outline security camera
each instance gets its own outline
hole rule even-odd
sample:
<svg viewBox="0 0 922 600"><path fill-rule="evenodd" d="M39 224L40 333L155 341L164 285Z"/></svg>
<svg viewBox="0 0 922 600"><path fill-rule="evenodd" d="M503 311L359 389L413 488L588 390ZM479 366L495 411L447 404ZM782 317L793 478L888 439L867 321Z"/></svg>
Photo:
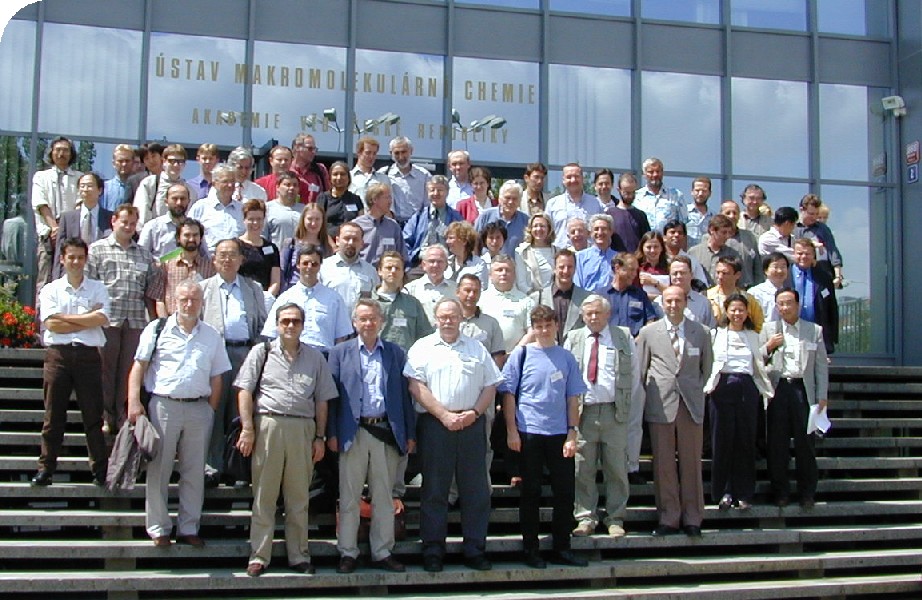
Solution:
<svg viewBox="0 0 922 600"><path fill-rule="evenodd" d="M884 109L891 112L893 116L898 117L905 116L907 113L904 99L900 96L895 95L893 96L889 96L882 98L881 103Z"/></svg>

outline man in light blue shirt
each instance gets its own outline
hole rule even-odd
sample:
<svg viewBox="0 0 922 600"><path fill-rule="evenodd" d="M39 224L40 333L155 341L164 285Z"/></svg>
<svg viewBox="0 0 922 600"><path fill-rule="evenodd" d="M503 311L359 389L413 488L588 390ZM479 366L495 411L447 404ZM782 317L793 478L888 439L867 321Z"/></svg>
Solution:
<svg viewBox="0 0 922 600"><path fill-rule="evenodd" d="M573 218L581 218L588 222L590 217L604 212L602 205L596 197L584 192L584 180L581 166L577 163L569 163L563 167L563 182L566 192L550 199L545 207L545 211L552 219L555 232L554 245L561 249L567 246L567 222Z"/></svg>
<svg viewBox="0 0 922 600"><path fill-rule="evenodd" d="M133 197L128 196L130 192L128 178L133 174L134 150L126 144L118 144L113 151L113 166L116 172L115 176L105 182L102 196L100 200L100 206L113 213L115 208L124 203L133 201Z"/></svg>
<svg viewBox="0 0 922 600"><path fill-rule="evenodd" d="M684 223L688 223L688 216L683 194L675 188L670 188L663 185L663 163L659 158L651 157L643 161L643 172L647 185L637 190L634 203L635 207L645 212L651 229L662 233L665 223L674 219Z"/></svg>
<svg viewBox="0 0 922 600"><path fill-rule="evenodd" d="M708 223L714 214L709 208L707 203L712 191L712 184L710 178L702 176L693 180L691 194L694 202L687 205L688 220L686 226L689 247L697 245L708 232Z"/></svg>
<svg viewBox="0 0 922 600"><path fill-rule="evenodd" d="M306 319L301 337L301 341L322 352L326 355L335 344L345 340L353 334L353 328L344 301L335 291L319 283L319 272L322 261L319 247L309 245L300 248L297 258L297 265L299 273L299 282L281 294L270 309L262 335L273 340L277 336L275 312L278 306L282 306L288 303L295 303L305 311Z"/></svg>
<svg viewBox="0 0 922 600"><path fill-rule="evenodd" d="M575 270L573 282L577 286L592 292L603 294L610 284L612 275L611 266L611 261L617 253L611 248L613 220L609 214L600 214L592 217L590 223L593 245L577 252Z"/></svg>

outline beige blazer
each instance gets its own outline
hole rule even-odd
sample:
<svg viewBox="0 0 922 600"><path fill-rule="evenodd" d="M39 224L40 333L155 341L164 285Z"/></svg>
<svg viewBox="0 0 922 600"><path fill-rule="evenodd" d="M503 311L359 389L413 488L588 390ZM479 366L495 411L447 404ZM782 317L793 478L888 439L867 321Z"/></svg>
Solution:
<svg viewBox="0 0 922 600"><path fill-rule="evenodd" d="M681 356L676 356L668 331L668 319L661 319L643 327L637 337L638 352L640 356L640 367L641 381L646 391L645 420L652 423L671 423L675 421L680 401L684 402L695 423L703 423L705 407L705 382L711 371L713 359L711 340L704 326L687 318L683 320L684 334L684 344Z"/></svg>
<svg viewBox="0 0 922 600"><path fill-rule="evenodd" d="M814 323L800 319L796 323L800 349L800 367L802 371L804 384L809 404L814 405L819 400L828 399L828 368L827 355L822 333L822 328ZM760 335L761 351L766 363L769 379L773 387L777 387L783 368L782 350L783 346L776 348L774 352L769 353L766 348L769 337L777 333L782 333L782 321L772 321L765 325Z"/></svg>

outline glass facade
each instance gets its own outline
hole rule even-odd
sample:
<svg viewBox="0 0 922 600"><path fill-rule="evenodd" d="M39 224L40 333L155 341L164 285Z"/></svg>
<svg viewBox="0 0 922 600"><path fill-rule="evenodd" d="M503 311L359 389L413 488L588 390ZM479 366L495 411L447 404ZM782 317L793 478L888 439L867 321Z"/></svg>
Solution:
<svg viewBox="0 0 922 600"><path fill-rule="evenodd" d="M302 130L314 134L323 160L351 159L356 138L367 133L382 141L380 159L387 160L387 140L398 134L412 139L416 157L443 171L446 152L461 147L501 178L522 176L522 165L538 160L549 166L548 190L559 186L561 165L575 160L584 166L589 187L592 173L601 168L639 172L644 157L657 156L665 162L667 184L689 193L692 178L705 174L713 179L712 210L754 181L766 189L771 207L795 206L806 192L818 193L830 206L848 281L840 305L874 309L869 317L853 317L842 353L887 358L898 353L899 334L891 324L898 311L899 252L888 241L898 238L899 182L896 160L902 157L894 122L880 107L880 98L898 93L890 63L896 4L888 0L471 0L375 0L310 4L234 0L235 11L212 12L208 20L190 19L195 2L167 11L162 0L122 0L119 11L102 14L104 2L79 9L66 0L41 0L7 25L0 46L0 135L27 157L53 135L70 135L87 145L85 160L105 175L111 174L110 151L117 142L170 141L192 148L209 141L226 150L242 143L262 148L273 139L286 144ZM399 121L375 126L371 121L391 112ZM474 34L458 23L493 23ZM304 28L306 20L330 24L320 29ZM198 167L190 160L185 175L196 176Z"/></svg>

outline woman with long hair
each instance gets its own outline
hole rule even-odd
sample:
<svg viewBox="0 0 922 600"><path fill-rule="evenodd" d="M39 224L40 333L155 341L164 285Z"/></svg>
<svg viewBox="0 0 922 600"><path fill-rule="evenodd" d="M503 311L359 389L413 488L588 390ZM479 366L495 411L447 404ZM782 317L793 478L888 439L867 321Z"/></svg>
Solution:
<svg viewBox="0 0 922 600"><path fill-rule="evenodd" d="M762 357L758 335L749 314L749 305L746 297L739 293L732 293L724 302L725 315L712 335L714 359L711 375L705 385L705 393L710 394L709 407L711 426L712 465L711 474L712 497L720 510L729 510L733 505L744 511L751 508L755 491L756 475L756 439L760 397L770 398L773 394Z"/></svg>
<svg viewBox="0 0 922 600"><path fill-rule="evenodd" d="M281 266L281 291L285 290L298 281L299 277L296 264L298 251L302 246L313 245L323 250L323 259L333 254L333 248L327 232L327 223L324 210L316 203L311 203L304 208L298 225L294 232L294 236L283 243Z"/></svg>
<svg viewBox="0 0 922 600"><path fill-rule="evenodd" d="M481 213L487 209L497 205L497 201L492 195L491 189L492 181L491 172L485 167L476 166L470 169L469 176L474 194L473 195L460 201L456 208L466 221L473 224Z"/></svg>
<svg viewBox="0 0 922 600"><path fill-rule="evenodd" d="M652 301L669 285L669 270L665 243L661 233L654 231L649 231L642 236L635 254L639 268L638 273L638 279L635 283L642 287Z"/></svg>
<svg viewBox="0 0 922 600"><path fill-rule="evenodd" d="M331 185L331 190L320 194L317 198L317 205L325 211L327 231L334 240L338 235L339 227L344 223L350 221L364 213L364 206L361 198L348 189L351 182L350 170L345 162L337 161L332 164L329 170Z"/></svg>
<svg viewBox="0 0 922 600"><path fill-rule="evenodd" d="M458 221L452 223L447 227L445 236L446 244L450 254L444 278L458 282L461 276L467 273L471 273L479 278L483 289L487 288L488 280L488 268L483 259L475 253L479 241L479 237L476 231L468 221Z"/></svg>

